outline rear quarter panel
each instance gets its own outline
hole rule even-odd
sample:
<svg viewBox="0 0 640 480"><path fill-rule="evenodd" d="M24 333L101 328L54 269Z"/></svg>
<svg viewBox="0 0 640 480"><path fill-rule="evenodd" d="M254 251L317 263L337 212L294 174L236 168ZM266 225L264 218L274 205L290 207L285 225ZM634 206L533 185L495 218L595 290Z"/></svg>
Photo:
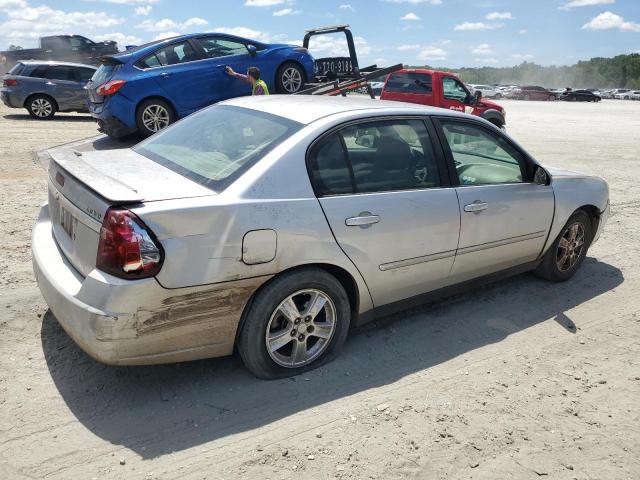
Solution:
<svg viewBox="0 0 640 480"><path fill-rule="evenodd" d="M157 278L160 284L166 288L176 288L217 283L275 274L297 266L320 263L337 266L347 271L354 279L359 291L359 311L363 312L372 308L372 302L365 283L358 271L337 244L312 189L306 168L305 159L307 145L317 134L303 131L297 133L274 150L222 193L210 197L152 202L133 209L156 234L165 251L165 262ZM276 237L276 251L273 260L255 265L247 265L243 260L243 239L247 233L256 230L274 230Z"/></svg>

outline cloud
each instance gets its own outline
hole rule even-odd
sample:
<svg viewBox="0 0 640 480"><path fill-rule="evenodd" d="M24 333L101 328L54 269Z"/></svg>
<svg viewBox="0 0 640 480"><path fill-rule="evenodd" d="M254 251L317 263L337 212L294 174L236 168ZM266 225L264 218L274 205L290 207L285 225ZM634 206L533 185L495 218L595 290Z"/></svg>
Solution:
<svg viewBox="0 0 640 480"><path fill-rule="evenodd" d="M406 45L401 45L396 48L398 49L396 50L401 51L418 50L420 47L420 45L416 44L404 44Z"/></svg>
<svg viewBox="0 0 640 480"><path fill-rule="evenodd" d="M127 35L119 32L110 33L94 35L92 39L96 41L101 41L112 40L117 42L120 49L123 50L126 45L139 45L143 43L142 39L136 36L131 35Z"/></svg>
<svg viewBox="0 0 640 480"><path fill-rule="evenodd" d="M286 0L246 0L244 4L245 6L250 7L269 7L284 4Z"/></svg>
<svg viewBox="0 0 640 480"><path fill-rule="evenodd" d="M355 10L353 6L349 4L342 4L341 6L340 4L338 8L341 10L349 10L347 11L355 12Z"/></svg>
<svg viewBox="0 0 640 480"><path fill-rule="evenodd" d="M13 9L20 8L24 8L28 5L27 4L25 0L0 0L0 11L7 11Z"/></svg>
<svg viewBox="0 0 640 480"><path fill-rule="evenodd" d="M499 63L497 62L499 61L495 58L477 58L473 60L477 63L480 63L484 65L495 64Z"/></svg>
<svg viewBox="0 0 640 480"><path fill-rule="evenodd" d="M153 40L162 40L168 38L175 37L181 35L179 32L172 31L168 31L159 34L154 37Z"/></svg>
<svg viewBox="0 0 640 480"><path fill-rule="evenodd" d="M208 24L207 20L197 17L192 17L183 22L177 22L168 18L157 20L148 19L137 25L136 28L151 32L158 32L172 30L185 30L191 27L198 26L203 26Z"/></svg>
<svg viewBox="0 0 640 480"><path fill-rule="evenodd" d="M139 16L148 16L151 12L153 7L151 6L139 6L134 9L134 13Z"/></svg>
<svg viewBox="0 0 640 480"><path fill-rule="evenodd" d="M45 5L30 7L27 2L18 0L0 0L0 10L5 11L8 19L0 25L0 38L15 43L22 40L35 40L42 36L61 34L67 34L71 31L81 31L89 35L97 29L110 28L124 23L124 19L102 12L90 11L86 12L57 10Z"/></svg>
<svg viewBox="0 0 640 480"><path fill-rule="evenodd" d="M417 56L418 60L424 61L435 60L446 60L447 52L443 49L439 47L435 46L424 46L420 51Z"/></svg>
<svg viewBox="0 0 640 480"><path fill-rule="evenodd" d="M456 25L453 30L462 31L471 31L486 30L490 30L500 28L504 26L503 24L499 23L470 22L464 22L464 23Z"/></svg>
<svg viewBox="0 0 640 480"><path fill-rule="evenodd" d="M615 3L615 0L571 0L564 4L558 8L562 10L567 10L578 7L592 6L601 5L606 5Z"/></svg>
<svg viewBox="0 0 640 480"><path fill-rule="evenodd" d="M480 44L474 47L472 47L471 52L472 53L476 55L490 55L494 53L492 49L491 51L490 45L485 43L486 44Z"/></svg>
<svg viewBox="0 0 640 480"><path fill-rule="evenodd" d="M415 14L411 12L409 13L408 13L402 17L401 16L401 20L408 21L416 21L420 20L420 17Z"/></svg>
<svg viewBox="0 0 640 480"><path fill-rule="evenodd" d="M487 14L485 18L488 20L492 21L499 20L513 20L515 17L509 12L494 12Z"/></svg>
<svg viewBox="0 0 640 480"><path fill-rule="evenodd" d="M511 58L518 60L524 60L522 61L530 60L536 57L533 56L535 55L529 54L525 54L517 53L511 55Z"/></svg>
<svg viewBox="0 0 640 480"><path fill-rule="evenodd" d="M159 0L101 0L110 3L117 4L136 5L145 5L158 3Z"/></svg>
<svg viewBox="0 0 640 480"><path fill-rule="evenodd" d="M517 33L522 34L526 34L528 32L527 29L522 29Z"/></svg>
<svg viewBox="0 0 640 480"><path fill-rule="evenodd" d="M438 5L442 4L442 0L384 0L388 2L400 4L401 3L406 3L416 5L421 4L425 4Z"/></svg>
<svg viewBox="0 0 640 480"><path fill-rule="evenodd" d="M309 49L314 56L319 57L328 56L332 57L345 56L349 56L347 45L344 36L334 35L323 35L311 37L310 42ZM364 38L359 36L355 36L354 41L358 55L359 56L366 56L372 53L372 48Z"/></svg>
<svg viewBox="0 0 640 480"><path fill-rule="evenodd" d="M599 30L608 30L615 29L621 31L625 31L640 32L640 23L630 22L625 21L624 18L609 11L607 11L595 17L583 26L582 29Z"/></svg>
<svg viewBox="0 0 640 480"><path fill-rule="evenodd" d="M294 10L291 8L287 8L279 10L273 12L273 16L279 17L280 16L286 16L295 15L301 13L300 10Z"/></svg>
<svg viewBox="0 0 640 480"><path fill-rule="evenodd" d="M214 32L225 33L241 37L250 38L258 41L267 42L271 41L271 37L268 33L260 31L255 30L247 27L241 26L236 27L217 27L209 31Z"/></svg>

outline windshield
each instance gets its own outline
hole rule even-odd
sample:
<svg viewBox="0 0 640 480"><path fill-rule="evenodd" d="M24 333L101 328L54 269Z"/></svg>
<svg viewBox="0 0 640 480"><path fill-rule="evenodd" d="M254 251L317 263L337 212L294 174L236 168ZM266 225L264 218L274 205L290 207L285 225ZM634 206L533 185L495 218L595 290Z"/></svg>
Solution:
<svg viewBox="0 0 640 480"><path fill-rule="evenodd" d="M110 80L115 73L117 72L121 65L122 64L106 63L102 63L99 67L94 74L91 80L97 84L100 85Z"/></svg>
<svg viewBox="0 0 640 480"><path fill-rule="evenodd" d="M134 151L206 187L219 191L227 186L279 144L303 126L284 118L244 108L220 105L211 107L187 117L174 125L158 133L134 147Z"/></svg>

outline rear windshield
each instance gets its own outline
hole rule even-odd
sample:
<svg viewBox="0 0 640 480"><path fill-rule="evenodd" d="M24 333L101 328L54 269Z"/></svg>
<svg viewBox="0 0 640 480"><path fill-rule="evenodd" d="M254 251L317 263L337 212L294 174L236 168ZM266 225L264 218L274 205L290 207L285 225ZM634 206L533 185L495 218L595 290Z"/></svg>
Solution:
<svg viewBox="0 0 640 480"><path fill-rule="evenodd" d="M392 74L388 80L384 89L388 92L419 93L426 94L432 93L432 78L430 74L411 72L403 72Z"/></svg>
<svg viewBox="0 0 640 480"><path fill-rule="evenodd" d="M93 75L94 76L90 79L94 82L98 84L102 84L110 80L115 73L117 72L121 65L122 64L108 63L102 63Z"/></svg>
<svg viewBox="0 0 640 480"><path fill-rule="evenodd" d="M284 118L248 109L223 105L219 105L202 110L189 116L172 126L158 133L134 147L134 151L204 186L216 191L222 190L274 148L303 126Z"/></svg>
<svg viewBox="0 0 640 480"><path fill-rule="evenodd" d="M21 63L18 63L12 67L9 71L8 74L13 75L20 75L20 74L25 66Z"/></svg>

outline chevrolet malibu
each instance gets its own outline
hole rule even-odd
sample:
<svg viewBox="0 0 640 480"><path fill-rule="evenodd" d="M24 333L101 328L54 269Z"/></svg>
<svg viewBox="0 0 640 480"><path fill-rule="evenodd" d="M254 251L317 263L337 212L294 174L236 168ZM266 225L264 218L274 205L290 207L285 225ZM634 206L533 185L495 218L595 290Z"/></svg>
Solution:
<svg viewBox="0 0 640 480"><path fill-rule="evenodd" d="M604 228L609 213L608 186L601 178L544 167L506 134L478 117L411 104L350 98L283 96L233 99L197 112L128 150L80 153L62 149L52 151L49 172L49 201L41 210L33 232L33 267L43 296L63 329L92 357L106 363L121 365L164 363L227 355L237 349L248 369L260 378L278 378L311 369L337 356L350 328L417 301L429 300L472 284L532 270L553 283L571 278Z"/></svg>

